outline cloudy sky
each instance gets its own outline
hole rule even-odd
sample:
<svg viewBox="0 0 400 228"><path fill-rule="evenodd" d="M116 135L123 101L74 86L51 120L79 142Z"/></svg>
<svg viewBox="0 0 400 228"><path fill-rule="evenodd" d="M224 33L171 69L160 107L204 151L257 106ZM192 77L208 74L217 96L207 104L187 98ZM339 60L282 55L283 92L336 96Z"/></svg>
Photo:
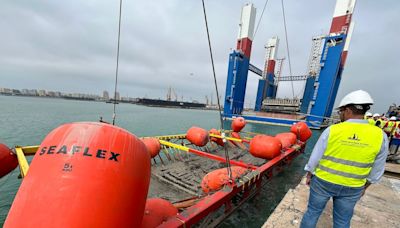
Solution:
<svg viewBox="0 0 400 228"><path fill-rule="evenodd" d="M0 13L0 87L56 90L64 92L77 92L101 94L103 90L113 91L115 72L119 1L94 0L86 1L18 1L9 0L1 2ZM212 74L201 4L201 0L182 1L172 0L161 0L141 1L131 0L123 2L123 12L121 34L120 69L118 88L122 96L158 98L164 98L168 88L173 87L178 95L186 100L194 99L203 101L206 95L215 97ZM348 92L358 89L364 89L371 93L376 103L373 111L383 112L393 102L400 104L400 92L399 88L400 66L398 41L400 33L400 1L390 0L375 1L369 0L358 0L353 18L356 24L342 81L338 94L337 102ZM336 0L285 0L285 9L286 13L293 74L305 74L311 46L311 36L328 33ZM206 0L207 10L219 89L221 94L225 94L228 55L235 46L241 7L248 1ZM284 32L280 0L269 0L267 7L254 40L251 63L261 68L264 55L264 45L270 37L277 35L282 39L278 57L287 57L284 42ZM258 77L250 72L246 96L246 105L254 105ZM290 83L281 83L278 92L278 97L293 97ZM258 23L265 0L254 0ZM294 95L301 96L303 91L303 83L295 83ZM283 75L289 74L287 61L284 65Z"/></svg>

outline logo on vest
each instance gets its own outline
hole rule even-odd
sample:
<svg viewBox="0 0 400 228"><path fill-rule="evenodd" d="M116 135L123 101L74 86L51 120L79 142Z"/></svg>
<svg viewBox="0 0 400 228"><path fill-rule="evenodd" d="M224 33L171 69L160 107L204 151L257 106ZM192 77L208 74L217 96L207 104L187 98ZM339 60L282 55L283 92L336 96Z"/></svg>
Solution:
<svg viewBox="0 0 400 228"><path fill-rule="evenodd" d="M349 140L360 141L360 140L356 134L354 132L353 136L348 137Z"/></svg>

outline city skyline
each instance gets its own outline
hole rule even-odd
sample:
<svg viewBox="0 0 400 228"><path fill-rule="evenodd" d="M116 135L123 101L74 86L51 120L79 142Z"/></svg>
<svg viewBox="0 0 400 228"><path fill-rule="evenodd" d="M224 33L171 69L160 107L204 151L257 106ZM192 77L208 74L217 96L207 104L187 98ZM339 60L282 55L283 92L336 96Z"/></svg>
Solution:
<svg viewBox="0 0 400 228"><path fill-rule="evenodd" d="M117 2L83 2L74 0L62 3L49 1L38 2L22 1L4 1L0 10L3 34L0 38L0 86L11 88L33 87L48 90L67 90L72 93L100 93L99 89L113 91L115 79L116 54L119 6ZM118 90L122 96L136 97L144 96L164 99L168 86L172 86L187 98L203 100L205 95L213 93L215 98L215 91L201 3L197 1L156 0L152 1L124 1L122 13L121 42L118 83ZM397 28L400 20L400 1L357 1L352 19L356 23L343 76L336 100L336 105L345 94L358 89L367 90L376 101L372 111L383 112L393 103L400 104L400 93L395 82L400 72L397 68L397 38L400 32ZM319 1L311 0L306 2L294 1L285 1L286 18L292 71L294 75L303 75L306 71L311 48L311 40L313 36L327 34L331 23L336 0ZM219 94L224 98L229 54L235 47L241 8L247 1L205 1L206 5ZM260 18L266 0L252 0L257 10L256 22L259 26L253 42L251 63L261 69L264 63L265 52L264 45L273 36L278 36L281 41L278 52L278 58L286 58L283 67L283 76L290 75L282 17L281 1L268 1L264 16ZM290 82L280 82L277 94L279 98L292 97L292 92L296 97L301 97L305 82L293 82L293 88ZM249 72L247 86L245 104L254 104L259 76Z"/></svg>

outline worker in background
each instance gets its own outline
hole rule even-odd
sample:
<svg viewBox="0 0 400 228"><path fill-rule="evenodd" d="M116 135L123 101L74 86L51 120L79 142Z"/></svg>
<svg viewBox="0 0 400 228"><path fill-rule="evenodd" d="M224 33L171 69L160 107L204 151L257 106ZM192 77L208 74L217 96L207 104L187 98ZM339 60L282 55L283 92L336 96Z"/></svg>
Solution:
<svg viewBox="0 0 400 228"><path fill-rule="evenodd" d="M397 125L396 120L398 119L394 116L393 116L389 118L389 122L388 120L383 127L383 130L389 138L390 137L392 136L395 129Z"/></svg>
<svg viewBox="0 0 400 228"><path fill-rule="evenodd" d="M381 127L381 118L380 120L381 115L379 113L375 113L373 116L373 120L375 121L375 126L380 127Z"/></svg>
<svg viewBox="0 0 400 228"><path fill-rule="evenodd" d="M366 112L364 116L365 121L366 120L372 118L372 116L373 116L371 112Z"/></svg>
<svg viewBox="0 0 400 228"><path fill-rule="evenodd" d="M364 114L364 119L368 121L369 124L374 125L375 125L375 121L374 121L372 113L368 112L366 112L365 116Z"/></svg>
<svg viewBox="0 0 400 228"><path fill-rule="evenodd" d="M384 168L388 151L388 139L381 129L371 125L364 118L365 113L373 103L373 99L366 91L358 90L348 94L342 99L338 108L339 115L342 122L338 124L332 125L323 132L315 145L309 160L305 167L307 172L306 179L306 184L310 186L310 191L307 211L304 214L301 224L301 228L315 227L322 212L328 200L333 197L333 227L350 227L350 223L355 205L364 193L370 184L378 182L384 173Z"/></svg>

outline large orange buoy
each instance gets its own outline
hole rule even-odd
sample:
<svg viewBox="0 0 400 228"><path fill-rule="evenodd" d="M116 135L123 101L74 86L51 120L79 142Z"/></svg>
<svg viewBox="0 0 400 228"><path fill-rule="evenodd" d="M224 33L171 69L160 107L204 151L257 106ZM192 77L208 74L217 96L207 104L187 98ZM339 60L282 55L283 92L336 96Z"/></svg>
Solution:
<svg viewBox="0 0 400 228"><path fill-rule="evenodd" d="M156 138L142 138L141 140L145 145L147 149L150 154L151 158L152 158L158 155L161 149L161 145L158 139Z"/></svg>
<svg viewBox="0 0 400 228"><path fill-rule="evenodd" d="M236 117L238 118L234 118L232 122L231 127L234 132L239 132L245 127L246 123L245 119L242 117Z"/></svg>
<svg viewBox="0 0 400 228"><path fill-rule="evenodd" d="M192 126L187 132L186 135L186 139L197 146L201 146L200 147L204 146L208 143L209 137L209 135L207 131L206 130L196 126Z"/></svg>
<svg viewBox="0 0 400 228"><path fill-rule="evenodd" d="M287 148L295 144L297 138L295 134L291 132L287 132L283 133L280 133L275 136L275 138L279 139L282 144L282 148Z"/></svg>
<svg viewBox="0 0 400 228"><path fill-rule="evenodd" d="M142 223L141 228L154 228L158 226L164 222L168 220L169 217L174 216L178 213L178 210L169 201L159 198L151 198L146 201L146 203L144 215Z"/></svg>
<svg viewBox="0 0 400 228"><path fill-rule="evenodd" d="M109 124L94 122L82 122L62 125L49 133L41 144L31 163L30 168L18 191L5 222L4 227L140 227L142 221L150 180L150 156L144 144L135 136L126 130Z"/></svg>
<svg viewBox="0 0 400 228"><path fill-rule="evenodd" d="M253 156L260 158L268 159L272 159L277 156L280 155L282 146L280 140L274 137L265 135L257 135L251 140L250 144L249 151Z"/></svg>
<svg viewBox="0 0 400 228"><path fill-rule="evenodd" d="M0 143L0 178L6 175L15 169L18 165L18 160L16 155L12 152L10 148L9 148L4 144Z"/></svg>
<svg viewBox="0 0 400 228"><path fill-rule="evenodd" d="M229 180L229 178L227 168L222 168L213 171L205 175L202 180L201 185L202 188L205 193L208 193L212 191L217 191L221 189ZM247 169L242 167L236 166L231 166L232 176L233 180L241 176L247 172Z"/></svg>
<svg viewBox="0 0 400 228"><path fill-rule="evenodd" d="M304 142L308 140L312 135L312 131L309 128L305 122L298 122L291 126L291 127L290 131L296 135L300 141Z"/></svg>
<svg viewBox="0 0 400 228"><path fill-rule="evenodd" d="M216 143L221 146L224 146L224 143L222 139L221 138L211 137L211 141L215 142ZM210 130L209 133L212 134L217 135L221 135L221 132L214 128Z"/></svg>

